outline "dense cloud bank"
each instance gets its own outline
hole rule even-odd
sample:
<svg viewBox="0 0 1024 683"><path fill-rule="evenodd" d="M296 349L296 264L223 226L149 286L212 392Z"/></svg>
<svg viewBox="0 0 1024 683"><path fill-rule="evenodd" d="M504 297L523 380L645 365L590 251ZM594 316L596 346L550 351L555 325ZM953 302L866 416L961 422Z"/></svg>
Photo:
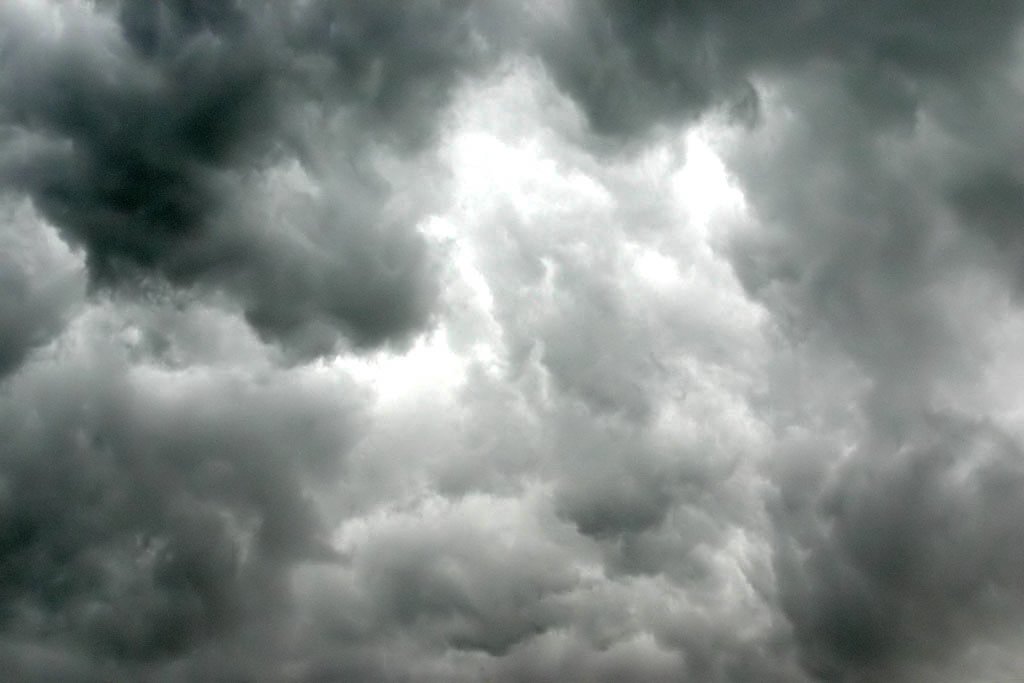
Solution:
<svg viewBox="0 0 1024 683"><path fill-rule="evenodd" d="M11 681L853 681L1011 682L1024 676L1024 423L1021 419L1024 168L1024 2L890 2L364 2L229 0L15 0L0 6L0 670Z"/></svg>

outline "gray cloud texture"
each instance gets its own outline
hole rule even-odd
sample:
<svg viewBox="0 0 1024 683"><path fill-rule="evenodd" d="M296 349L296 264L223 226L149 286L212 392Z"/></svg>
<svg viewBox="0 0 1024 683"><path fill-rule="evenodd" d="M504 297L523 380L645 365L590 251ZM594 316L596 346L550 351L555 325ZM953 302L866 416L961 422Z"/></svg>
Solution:
<svg viewBox="0 0 1024 683"><path fill-rule="evenodd" d="M17 0L0 6L0 665L10 681L843 681L1014 681L1024 676L1020 631L1024 616L1024 425L1020 417L1024 179L1024 2L887 2L348 2Z"/></svg>

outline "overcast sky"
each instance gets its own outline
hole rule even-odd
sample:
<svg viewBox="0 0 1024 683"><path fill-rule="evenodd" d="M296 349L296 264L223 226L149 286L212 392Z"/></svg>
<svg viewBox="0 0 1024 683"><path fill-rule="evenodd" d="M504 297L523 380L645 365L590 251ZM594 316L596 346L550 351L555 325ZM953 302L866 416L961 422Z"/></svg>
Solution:
<svg viewBox="0 0 1024 683"><path fill-rule="evenodd" d="M287 683L382 682L1012 683L1024 674L1024 0L781 0L775 2L692 0L1 0L0 5L0 679L17 682Z"/></svg>

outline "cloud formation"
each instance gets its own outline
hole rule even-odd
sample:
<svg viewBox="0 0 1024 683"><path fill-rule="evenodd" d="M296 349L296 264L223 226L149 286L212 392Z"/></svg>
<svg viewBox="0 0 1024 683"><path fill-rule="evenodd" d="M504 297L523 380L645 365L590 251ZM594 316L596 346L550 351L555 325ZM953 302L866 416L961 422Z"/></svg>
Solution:
<svg viewBox="0 0 1024 683"><path fill-rule="evenodd" d="M1020 419L1021 253L1024 2L786 2L771 10L751 4L694 2L347 2L16 0L0 7L0 623L0 668L17 681L779 681L1008 681L1022 675L1024 426Z"/></svg>
<svg viewBox="0 0 1024 683"><path fill-rule="evenodd" d="M128 2L104 5L12 3L4 8L3 121L10 139L1 170L6 185L26 193L71 242L84 248L92 282L104 286L156 276L177 286L222 289L239 299L252 325L268 338L295 341L304 353L332 350L330 333L346 335L356 347L403 339L428 321L434 288L428 255L413 229L425 197L398 184L431 185L431 179L383 178L373 146L406 150L430 138L434 116L462 71L473 66L475 54L461 9L451 6L390 7L364 2L341 8L329 3L306 3L291 10L261 3L203 2ZM285 208L274 192L290 180L306 193L291 192Z"/></svg>

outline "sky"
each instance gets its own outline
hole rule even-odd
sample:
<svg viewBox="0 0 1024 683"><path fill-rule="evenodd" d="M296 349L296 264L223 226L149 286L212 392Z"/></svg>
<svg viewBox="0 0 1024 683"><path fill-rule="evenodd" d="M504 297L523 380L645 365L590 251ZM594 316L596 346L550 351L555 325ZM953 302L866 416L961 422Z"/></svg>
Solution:
<svg viewBox="0 0 1024 683"><path fill-rule="evenodd" d="M783 0L771 3L700 0L5 0L0 3L0 676L13 682L276 683L393 682L1007 683L1024 679L1024 0Z"/></svg>

